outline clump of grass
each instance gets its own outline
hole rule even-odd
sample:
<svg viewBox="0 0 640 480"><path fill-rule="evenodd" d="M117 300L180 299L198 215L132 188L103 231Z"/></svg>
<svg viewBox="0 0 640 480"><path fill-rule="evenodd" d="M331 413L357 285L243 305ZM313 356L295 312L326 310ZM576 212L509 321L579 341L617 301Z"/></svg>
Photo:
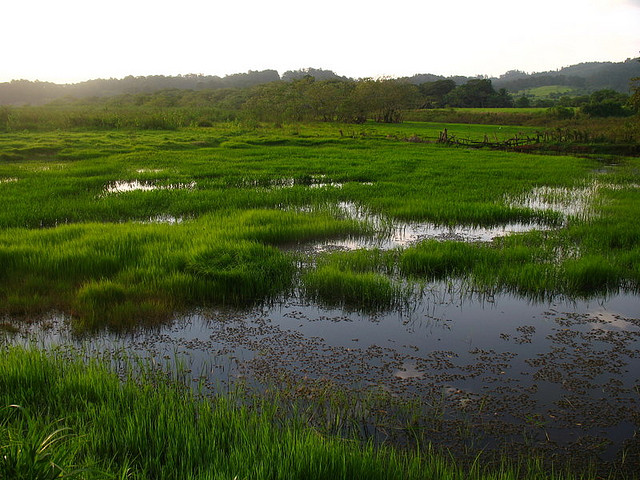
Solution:
<svg viewBox="0 0 640 480"><path fill-rule="evenodd" d="M95 330L105 326L112 330L120 330L131 328L135 324L156 324L168 318L173 306L170 298L164 297L150 297L150 292L142 292L134 286L125 284L112 280L103 279L98 281L89 281L77 290L72 312L76 320L75 327L77 331L90 330Z"/></svg>
<svg viewBox="0 0 640 480"><path fill-rule="evenodd" d="M400 305L409 295L408 289L392 279L395 274L397 252L393 251L386 252L378 249L356 249L358 250L329 254L318 258L316 267L302 275L302 285L306 296L310 299L334 306L340 306L371 311L388 309Z"/></svg>
<svg viewBox="0 0 640 480"><path fill-rule="evenodd" d="M339 252L333 253L327 261L342 270L347 270L359 273L365 273L367 272L385 274L389 275L394 274L396 270L397 252L393 251L383 251L379 249L362 249L344 252Z"/></svg>
<svg viewBox="0 0 640 480"><path fill-rule="evenodd" d="M211 282L211 297L219 300L234 302L245 301L272 295L290 287L294 270L291 258L274 247L246 241L233 243L223 241L206 247L198 251L187 260L186 270L199 278L205 279Z"/></svg>
<svg viewBox="0 0 640 480"><path fill-rule="evenodd" d="M617 291L621 283L620 270L615 264L601 256L586 256L581 258L568 260L563 263L561 267L563 275L565 279L568 291L578 295L591 295L597 293L606 293L613 290Z"/></svg>
<svg viewBox="0 0 640 480"><path fill-rule="evenodd" d="M330 305L335 305L367 310L376 310L389 308L395 305L401 297L402 293L401 289L393 284L389 278L381 274L368 272L362 273L344 270L332 265L325 265L303 275L302 282L306 295L311 299Z"/></svg>
<svg viewBox="0 0 640 480"><path fill-rule="evenodd" d="M513 292L528 298L535 299L546 299L563 291L559 287L558 270L555 265L546 263L527 263L519 266L505 265L490 274L491 279L485 282L485 286L493 285L495 289Z"/></svg>
<svg viewBox="0 0 640 480"><path fill-rule="evenodd" d="M422 242L414 248L407 249L401 254L399 262L401 270L404 274L425 276L430 279L440 279L450 276L459 276L470 272L472 268L480 262L494 261L493 251L472 244L456 242L440 242L433 240Z"/></svg>

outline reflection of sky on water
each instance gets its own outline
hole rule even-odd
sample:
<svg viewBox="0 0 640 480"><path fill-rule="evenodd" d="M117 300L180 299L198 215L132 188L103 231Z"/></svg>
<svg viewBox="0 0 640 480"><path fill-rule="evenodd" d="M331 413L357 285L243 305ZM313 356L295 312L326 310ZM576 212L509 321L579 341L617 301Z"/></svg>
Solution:
<svg viewBox="0 0 640 480"><path fill-rule="evenodd" d="M248 310L207 310L177 317L170 324L122 335L103 333L79 340L72 336L63 317L53 315L41 323L27 326L17 341L34 342L39 345L72 343L94 353L108 351L137 355L170 368L180 363L213 389L242 379L256 385L274 375L285 373L302 381L323 378L344 386L374 385L397 394L428 398L435 390L451 397L453 405L471 407L473 399L483 397L496 399L487 403L492 420L498 418L518 422L535 413L546 420L549 434L559 443L570 441L580 434L599 435L632 431L631 415L638 410L637 380L640 376L640 345L639 296L621 294L598 300L580 301L531 302L508 294L497 294L490 298L461 294L443 285L427 291L411 310L368 314L310 304L294 298ZM595 407L613 412L628 412L626 417L592 423L572 420L565 403L569 399L579 416ZM502 411L495 406L503 396L514 403ZM627 436L610 438L619 445Z"/></svg>
<svg viewBox="0 0 640 480"><path fill-rule="evenodd" d="M355 250L361 248L379 248L385 250L402 247L428 239L447 240L469 242L489 242L496 238L505 236L514 233L520 233L535 230L547 230L552 227L535 222L527 223L511 223L493 226L445 225L440 225L429 222L402 222L369 212L365 209L351 202L340 202L334 213L337 216L369 223L379 233L372 237L337 239L317 243L311 246L313 250L319 252L336 249Z"/></svg>
<svg viewBox="0 0 640 480"><path fill-rule="evenodd" d="M490 242L495 239L514 233L521 233L537 230L548 230L554 227L539 222L519 223L510 223L493 226L443 225L427 222L402 222L369 212L367 209L350 202L340 202L335 210L335 215L370 223L379 233L375 238L367 237L316 243L313 247L315 251L325 251L336 249L354 250L361 248L371 248L390 249L402 247L428 239L447 240L467 242ZM619 189L624 187L618 185L601 183L595 180L582 187L565 188L542 186L515 198L505 198L505 203L511 207L526 208L541 211L551 211L559 213L566 217L587 218L593 214L598 192L604 189ZM637 188L637 185L627 185L623 188Z"/></svg>
<svg viewBox="0 0 640 480"><path fill-rule="evenodd" d="M152 182L134 180L132 181L117 181L107 184L103 191L103 195L112 194L117 194L135 191L171 190L180 189L193 189L197 186L195 182L183 183L168 185L158 185Z"/></svg>

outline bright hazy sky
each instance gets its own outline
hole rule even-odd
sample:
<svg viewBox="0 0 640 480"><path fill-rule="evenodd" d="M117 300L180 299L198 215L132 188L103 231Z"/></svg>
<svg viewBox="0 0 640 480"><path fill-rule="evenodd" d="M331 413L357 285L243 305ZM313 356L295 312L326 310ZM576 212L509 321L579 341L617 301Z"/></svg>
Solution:
<svg viewBox="0 0 640 480"><path fill-rule="evenodd" d="M3 19L0 29L0 82L23 79L71 83L98 78L121 78L127 75L172 75L194 73L220 76L252 70L275 69L281 72L308 67L328 69L342 75L353 77L404 76L419 73L496 76L513 69L535 72L551 70L586 61L619 61L640 56L640 0L483 0L327 0L312 2L301 0L3 0L0 10Z"/></svg>

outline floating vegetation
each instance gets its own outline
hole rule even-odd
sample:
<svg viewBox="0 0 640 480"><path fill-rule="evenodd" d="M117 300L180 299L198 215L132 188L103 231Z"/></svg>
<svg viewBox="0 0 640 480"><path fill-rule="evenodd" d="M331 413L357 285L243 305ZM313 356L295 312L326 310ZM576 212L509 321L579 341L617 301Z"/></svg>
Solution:
<svg viewBox="0 0 640 480"><path fill-rule="evenodd" d="M374 442L406 444L418 441L445 447L456 458L473 458L480 452L531 453L557 455L583 465L597 460L603 468L615 462L618 452L629 456L618 468L630 472L637 466L635 424L640 407L636 377L627 373L640 369L640 320L637 316L637 295L618 295L595 300L536 302L510 294L481 295L456 284L441 281L414 301L412 311L363 312L323 306L293 297L251 308L221 308L200 310L178 316L171 322L126 337L103 332L91 338L68 336L68 324L61 319L38 331L38 324L25 325L25 333L12 336L14 343L31 338L44 345L61 341L90 348L93 355L103 358L120 358L118 365L132 364L123 359L133 355L157 365L168 365L179 379L181 364L193 373L183 379L197 391L218 394L221 388L233 391L235 385L250 385L262 392L275 392L287 407L309 416L304 421L323 431L350 436L353 432ZM329 406L332 395L355 395Z"/></svg>

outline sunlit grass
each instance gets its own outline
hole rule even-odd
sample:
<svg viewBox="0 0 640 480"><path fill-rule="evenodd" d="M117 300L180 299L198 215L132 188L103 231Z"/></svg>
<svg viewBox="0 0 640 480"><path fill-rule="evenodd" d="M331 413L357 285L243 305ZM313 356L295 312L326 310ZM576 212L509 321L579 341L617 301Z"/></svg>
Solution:
<svg viewBox="0 0 640 480"><path fill-rule="evenodd" d="M295 256L283 252L275 246L315 238L364 233L368 227L351 220L338 220L323 214L312 215L281 211L246 211L208 216L174 225L133 223L72 225L40 230L10 229L0 233L0 252L1 280L6 287L2 293L4 311L8 313L32 313L55 307L71 311L85 326L107 324L114 328L166 319L175 309L208 304L245 304L276 296L291 288L295 272Z"/></svg>
<svg viewBox="0 0 640 480"><path fill-rule="evenodd" d="M593 159L472 150L404 141L410 136L429 136L444 125L414 122L400 125L294 125L279 127L231 123L172 131L120 130L109 131L9 132L0 137L0 198L7 207L0 212L0 252L1 312L25 316L56 308L73 314L78 324L114 326L166 320L177 309L210 304L250 304L285 294L300 284L310 298L338 304L386 308L404 295L397 285L456 277L466 279L482 290L507 290L540 298L560 294L578 296L638 288L637 248L640 243L637 159L618 159L615 166L597 174L601 185L584 219L553 211L515 206L509 199L521 199L542 188L566 192L589 184L604 165ZM324 240L374 235L374 224L350 218L336 206L342 203L358 206L388 222L417 221L446 225L489 226L533 223L552 230L514 235L485 244L428 241L391 254L369 251L332 254L330 259L299 271L300 257L290 251L302 245ZM145 185L147 190L109 191L115 182ZM469 135L482 135L487 125L466 126ZM492 134L511 135L514 131L496 126Z"/></svg>

